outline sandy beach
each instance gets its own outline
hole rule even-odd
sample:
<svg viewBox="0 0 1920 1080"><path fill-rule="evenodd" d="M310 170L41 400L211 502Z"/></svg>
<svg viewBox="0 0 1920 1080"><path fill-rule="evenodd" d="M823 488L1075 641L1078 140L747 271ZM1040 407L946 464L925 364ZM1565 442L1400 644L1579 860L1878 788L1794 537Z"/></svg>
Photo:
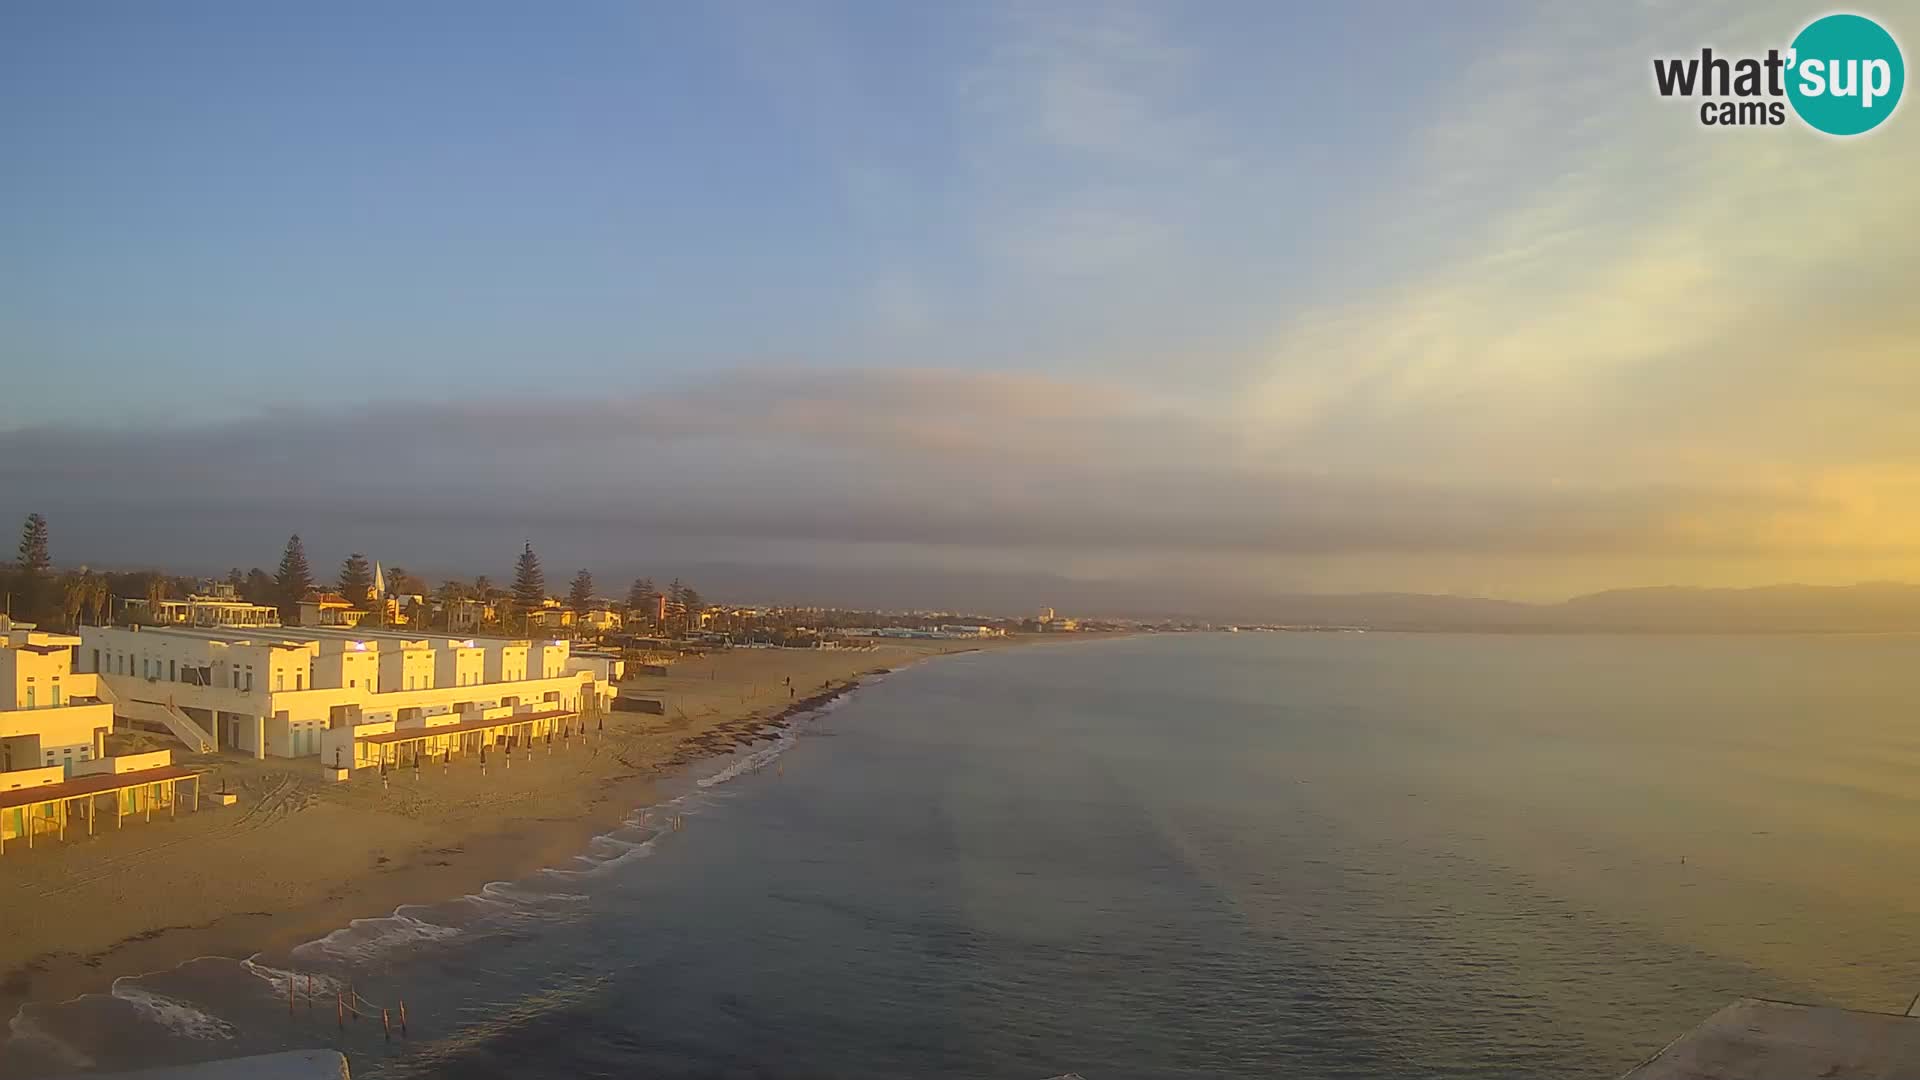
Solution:
<svg viewBox="0 0 1920 1080"><path fill-rule="evenodd" d="M0 1011L9 1016L25 1000L60 1000L109 989L116 977L159 970L199 956L241 957L314 939L357 918L383 916L402 904L446 899L564 861L649 798L652 785L699 758L726 753L774 732L782 712L811 695L848 687L867 674L992 642L891 642L866 651L732 650L681 660L669 676L642 678L627 685L665 695L667 714L608 713L605 734L482 773L475 760L396 771L384 787L377 770L360 770L348 784L329 783L317 761L179 755L176 760L207 771L206 789L236 792L238 805L193 812L30 851L10 844L0 866Z"/></svg>

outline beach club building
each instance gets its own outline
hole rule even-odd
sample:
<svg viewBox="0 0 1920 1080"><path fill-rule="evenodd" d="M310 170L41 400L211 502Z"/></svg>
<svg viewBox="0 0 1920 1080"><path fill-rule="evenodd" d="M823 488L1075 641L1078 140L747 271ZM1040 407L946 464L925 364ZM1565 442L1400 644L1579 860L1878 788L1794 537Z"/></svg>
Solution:
<svg viewBox="0 0 1920 1080"><path fill-rule="evenodd" d="M105 736L112 731L112 706L100 700L96 676L73 671L74 648L81 643L77 636L40 631L28 625L9 623L0 632L0 774L33 769L57 769L62 776L71 775L74 767L105 756Z"/></svg>
<svg viewBox="0 0 1920 1080"><path fill-rule="evenodd" d="M77 653L80 665L111 691L115 714L146 727L168 730L193 749L231 751L258 757L321 757L328 732L384 724L399 728L480 718L490 713L575 713L609 707L619 672L596 660L574 661L567 640L458 638L325 626L252 631L232 628L150 627L83 627Z"/></svg>
<svg viewBox="0 0 1920 1080"><path fill-rule="evenodd" d="M75 671L74 660L81 637L47 632L0 616L0 856L12 843L31 848L41 838L66 838L70 829L92 830L109 813L116 827L131 813L150 819L156 808L172 815L183 784L197 784L196 772L173 765L171 750L109 757L105 741L113 726L114 710L96 674Z"/></svg>

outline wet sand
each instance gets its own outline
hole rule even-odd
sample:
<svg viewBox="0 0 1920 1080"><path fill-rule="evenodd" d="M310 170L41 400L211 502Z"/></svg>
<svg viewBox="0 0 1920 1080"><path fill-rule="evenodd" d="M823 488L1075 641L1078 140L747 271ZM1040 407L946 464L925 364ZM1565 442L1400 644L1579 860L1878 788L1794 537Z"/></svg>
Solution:
<svg viewBox="0 0 1920 1080"><path fill-rule="evenodd" d="M159 970L199 956L243 957L310 941L357 918L386 916L401 904L443 900L564 862L651 797L654 784L699 759L724 754L779 734L788 716L856 684L859 677L947 653L994 646L979 642L890 642L865 651L732 650L681 660L668 675L629 683L640 694L658 691L666 701L665 715L610 711L604 733L505 762L493 755L484 777L475 758L396 771L383 783L377 770L358 770L347 784L328 783L317 760L251 760L222 754L176 759L207 771L206 792L226 787L240 797L235 807L204 806L170 820L136 821L86 840L44 844L32 851L10 844L0 867L0 1013L10 1016L24 1000L60 1000L109 989L116 977Z"/></svg>

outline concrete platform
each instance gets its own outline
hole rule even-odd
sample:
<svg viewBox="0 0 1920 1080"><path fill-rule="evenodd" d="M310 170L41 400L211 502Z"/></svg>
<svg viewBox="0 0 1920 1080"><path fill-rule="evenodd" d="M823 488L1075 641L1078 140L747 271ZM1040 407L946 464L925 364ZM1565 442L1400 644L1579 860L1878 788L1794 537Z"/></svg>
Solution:
<svg viewBox="0 0 1920 1080"><path fill-rule="evenodd" d="M1651 1059L1627 1073L1623 1080L1913 1080L1920 1080L1920 1018L1744 998L1728 1005Z"/></svg>

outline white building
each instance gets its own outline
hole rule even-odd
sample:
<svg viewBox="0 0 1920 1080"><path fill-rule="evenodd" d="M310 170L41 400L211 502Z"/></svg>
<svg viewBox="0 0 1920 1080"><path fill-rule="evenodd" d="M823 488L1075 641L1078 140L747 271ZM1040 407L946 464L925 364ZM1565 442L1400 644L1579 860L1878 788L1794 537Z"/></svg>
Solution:
<svg viewBox="0 0 1920 1080"><path fill-rule="evenodd" d="M83 627L78 657L114 693L116 711L129 719L164 726L185 742L260 756L318 756L325 731L377 722L418 723L429 717L505 708L531 712L606 708L617 673L599 664L573 662L567 641L420 637L397 631L309 627L260 633L169 627Z"/></svg>
<svg viewBox="0 0 1920 1080"><path fill-rule="evenodd" d="M112 727L112 707L100 701L96 676L73 671L73 650L81 640L71 635L44 632L0 617L0 774L32 770L58 770L57 776L71 776L74 767L105 756L104 740ZM0 790L11 785L0 781Z"/></svg>
<svg viewBox="0 0 1920 1080"><path fill-rule="evenodd" d="M279 610L272 606L254 604L240 599L230 584L215 584L204 594L192 594L184 600L162 600L151 602L141 597L124 601L126 613L137 620L151 624L208 628L223 627L254 628L276 627L280 625Z"/></svg>

